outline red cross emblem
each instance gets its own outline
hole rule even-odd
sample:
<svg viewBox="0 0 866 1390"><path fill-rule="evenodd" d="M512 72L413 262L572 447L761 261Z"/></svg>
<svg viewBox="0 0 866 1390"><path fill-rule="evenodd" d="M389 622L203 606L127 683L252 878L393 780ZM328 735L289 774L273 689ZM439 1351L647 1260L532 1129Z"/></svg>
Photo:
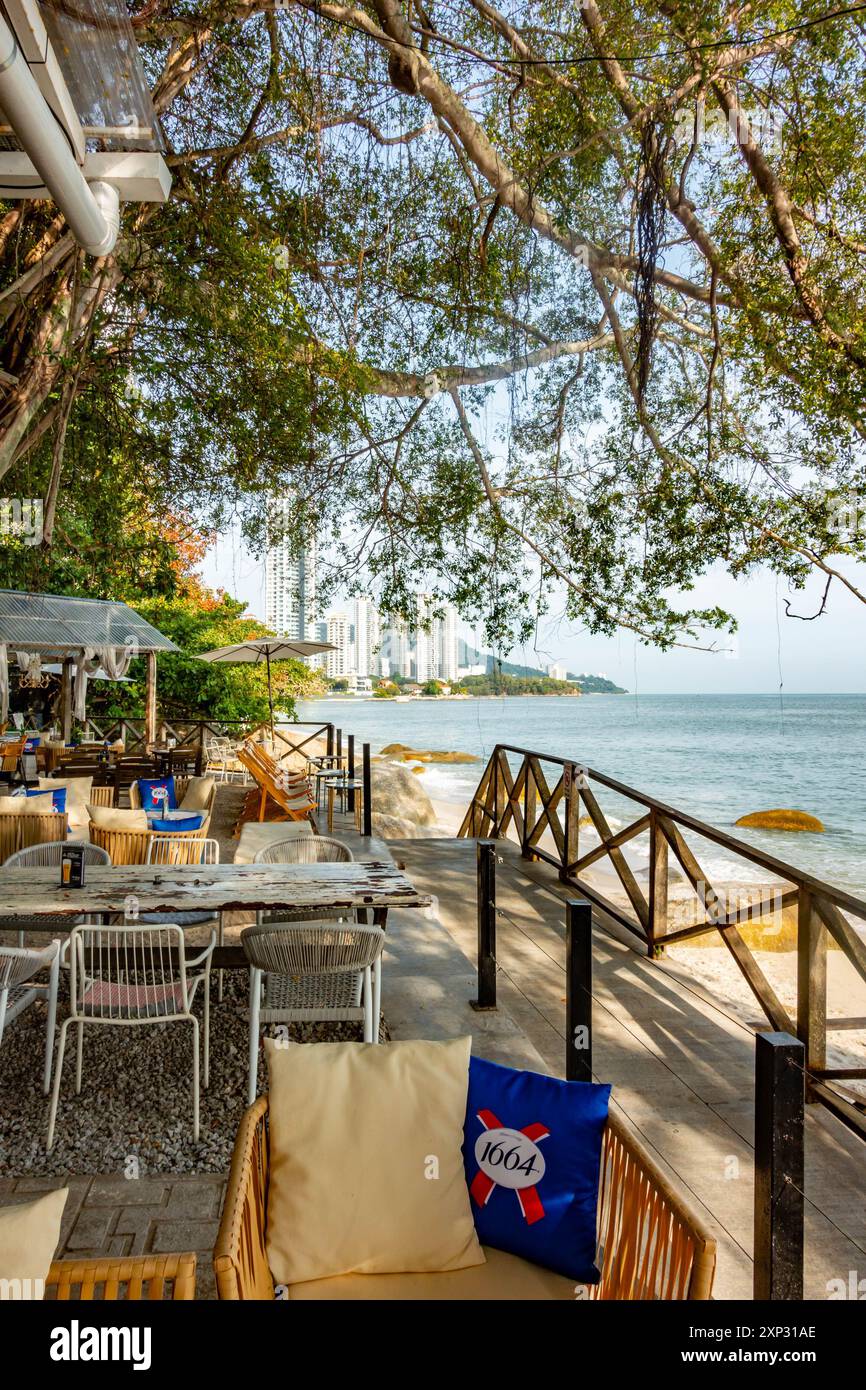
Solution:
<svg viewBox="0 0 866 1390"><path fill-rule="evenodd" d="M485 1207L497 1185L514 1191L524 1218L530 1226L545 1216L544 1209L536 1188L544 1174L546 1165L538 1143L549 1135L549 1130L540 1123L530 1124L518 1130L503 1126L493 1112L484 1109L476 1113L485 1131L476 1140L475 1155L479 1168L470 1186L471 1196L479 1207Z"/></svg>

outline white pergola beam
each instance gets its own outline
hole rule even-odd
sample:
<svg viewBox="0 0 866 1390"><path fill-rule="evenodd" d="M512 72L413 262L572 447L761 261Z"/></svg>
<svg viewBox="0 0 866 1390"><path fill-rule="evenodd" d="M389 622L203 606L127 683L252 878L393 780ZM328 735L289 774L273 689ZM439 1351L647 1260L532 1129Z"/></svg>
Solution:
<svg viewBox="0 0 866 1390"><path fill-rule="evenodd" d="M108 183L117 189L121 202L145 202L164 203L168 198L171 186L171 174L162 156L156 152L136 151L115 151L86 153L82 165L82 174L88 183ZM37 171L27 155L19 151L0 152L0 198L10 200L21 198L43 198L52 196L41 183Z"/></svg>

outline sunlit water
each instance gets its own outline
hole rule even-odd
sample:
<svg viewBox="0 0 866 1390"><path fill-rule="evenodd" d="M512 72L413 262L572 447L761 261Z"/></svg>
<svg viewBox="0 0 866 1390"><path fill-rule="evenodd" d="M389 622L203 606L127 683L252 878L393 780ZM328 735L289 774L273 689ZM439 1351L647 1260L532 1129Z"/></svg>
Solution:
<svg viewBox="0 0 866 1390"><path fill-rule="evenodd" d="M714 696L589 696L578 698L533 697L452 701L419 700L402 703L348 697L301 703L298 712L302 720L331 720L378 752L388 742L400 742L422 749L461 750L487 758L497 741L574 759L732 834L828 882L866 897L866 696L787 696ZM827 828L824 835L734 829L734 821L744 813L777 807L792 807L817 815ZM466 804L481 775L481 765L429 765L424 775L424 786L432 797ZM630 819L634 810L601 788L598 799L614 819ZM727 870L732 863L722 851L714 852L715 866Z"/></svg>

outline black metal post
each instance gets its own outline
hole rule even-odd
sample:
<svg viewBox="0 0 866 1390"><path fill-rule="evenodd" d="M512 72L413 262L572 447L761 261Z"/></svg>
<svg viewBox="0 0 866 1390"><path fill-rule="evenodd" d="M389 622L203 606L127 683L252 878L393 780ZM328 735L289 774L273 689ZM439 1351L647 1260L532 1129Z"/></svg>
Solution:
<svg viewBox="0 0 866 1390"><path fill-rule="evenodd" d="M592 1081L592 906L586 900L568 900L566 906L566 1080Z"/></svg>
<svg viewBox="0 0 866 1390"><path fill-rule="evenodd" d="M769 1032L756 1034L754 1258L753 1296L755 1300L803 1300L804 1200L803 1196L804 1158L805 1049L802 1043L786 1032Z"/></svg>
<svg viewBox="0 0 866 1390"><path fill-rule="evenodd" d="M368 838L372 836L372 801L371 778L371 745L365 742L362 747L363 767L363 803L362 807L363 817L363 835Z"/></svg>
<svg viewBox="0 0 866 1390"><path fill-rule="evenodd" d="M342 729L338 727L336 730L336 757L339 766L342 755Z"/></svg>
<svg viewBox="0 0 866 1390"><path fill-rule="evenodd" d="M355 753L354 749L355 739L354 734L347 735L348 755L348 777L350 782L354 781L355 771ZM354 788L350 786L348 793L348 811L353 814L355 810L355 793Z"/></svg>
<svg viewBox="0 0 866 1390"><path fill-rule="evenodd" d="M475 1010L496 1009L496 843L489 840L478 840L477 845L477 880L478 998L469 1002Z"/></svg>
<svg viewBox="0 0 866 1390"><path fill-rule="evenodd" d="M329 722L327 726L327 755L330 760L332 758L334 750L334 728L333 724Z"/></svg>

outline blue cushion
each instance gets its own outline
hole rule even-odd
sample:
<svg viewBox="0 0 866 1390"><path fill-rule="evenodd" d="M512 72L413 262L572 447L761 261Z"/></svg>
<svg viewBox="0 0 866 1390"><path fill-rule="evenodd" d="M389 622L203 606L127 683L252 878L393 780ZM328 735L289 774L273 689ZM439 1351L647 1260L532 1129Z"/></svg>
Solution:
<svg viewBox="0 0 866 1390"><path fill-rule="evenodd" d="M182 832L200 829L204 822L204 815L196 813L182 818L178 817L170 819L152 818L149 825L152 829L164 832Z"/></svg>
<svg viewBox="0 0 866 1390"><path fill-rule="evenodd" d="M481 1243L512 1253L582 1283L597 1283L600 1276L595 1264L598 1189L602 1140L608 1112L610 1085L565 1081L528 1071L516 1070L471 1057L463 1152L474 1222Z"/></svg>
<svg viewBox="0 0 866 1390"><path fill-rule="evenodd" d="M67 787L58 787L57 789L49 788L42 788L26 789L26 795L29 796L45 795L50 789L52 797L52 806L54 811L64 813L66 810L66 799Z"/></svg>
<svg viewBox="0 0 866 1390"><path fill-rule="evenodd" d="M138 779L138 786L142 810L158 810L162 807L161 793L167 790L169 799L169 809L176 810L177 806L174 779L172 775L164 778L152 779Z"/></svg>

